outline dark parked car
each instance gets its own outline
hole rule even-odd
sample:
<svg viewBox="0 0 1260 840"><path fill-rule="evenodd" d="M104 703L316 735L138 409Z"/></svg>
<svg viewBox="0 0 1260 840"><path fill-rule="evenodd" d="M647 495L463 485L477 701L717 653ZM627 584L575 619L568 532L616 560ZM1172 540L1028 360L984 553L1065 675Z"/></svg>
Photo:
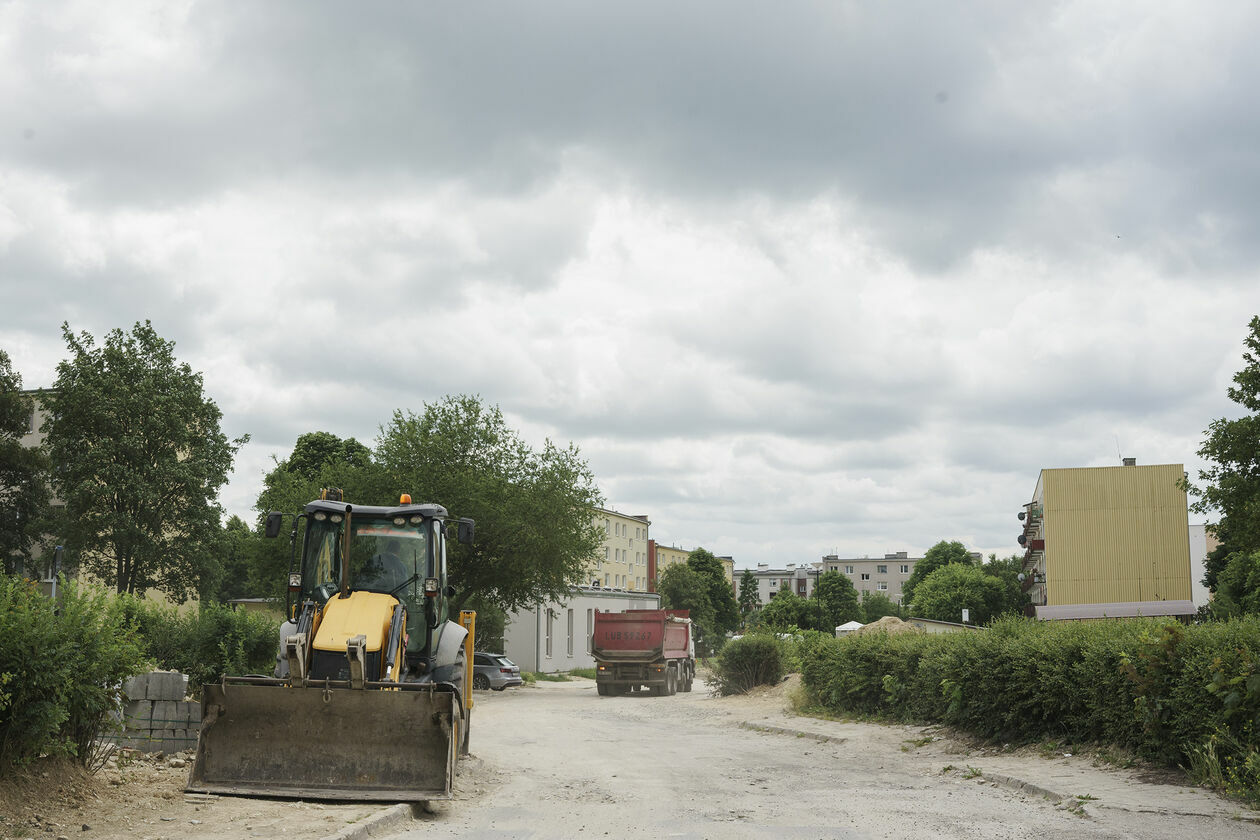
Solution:
<svg viewBox="0 0 1260 840"><path fill-rule="evenodd" d="M501 691L510 686L518 686L523 685L520 668L504 655L486 652L474 652L473 685L474 689L490 689Z"/></svg>

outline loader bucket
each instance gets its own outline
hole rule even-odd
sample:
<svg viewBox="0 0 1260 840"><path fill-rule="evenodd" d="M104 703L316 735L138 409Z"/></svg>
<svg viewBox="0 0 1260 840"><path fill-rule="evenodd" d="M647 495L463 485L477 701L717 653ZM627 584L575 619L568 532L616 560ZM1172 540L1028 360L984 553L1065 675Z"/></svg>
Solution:
<svg viewBox="0 0 1260 840"><path fill-rule="evenodd" d="M366 801L417 802L449 798L455 766L459 718L458 702L451 690L386 690L235 684L216 684L203 687L203 720L195 759L186 791L266 797Z"/></svg>

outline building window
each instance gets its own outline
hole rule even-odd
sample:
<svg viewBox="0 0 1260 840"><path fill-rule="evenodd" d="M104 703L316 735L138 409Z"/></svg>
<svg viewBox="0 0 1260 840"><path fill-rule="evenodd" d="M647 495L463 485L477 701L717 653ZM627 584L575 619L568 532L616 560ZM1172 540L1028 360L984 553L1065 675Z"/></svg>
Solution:
<svg viewBox="0 0 1260 840"><path fill-rule="evenodd" d="M571 658L574 654L574 609L567 609L567 656Z"/></svg>
<svg viewBox="0 0 1260 840"><path fill-rule="evenodd" d="M854 566L850 565L846 565L844 570L847 575L851 575L854 574Z"/></svg>
<svg viewBox="0 0 1260 840"><path fill-rule="evenodd" d="M887 591L887 583L884 581L879 581L876 588L880 591Z"/></svg>
<svg viewBox="0 0 1260 840"><path fill-rule="evenodd" d="M860 577L862 581L866 581L870 580L870 574L868 573L862 573Z"/></svg>
<svg viewBox="0 0 1260 840"><path fill-rule="evenodd" d="M907 564L903 564L899 567L902 574L910 574L910 566Z"/></svg>
<svg viewBox="0 0 1260 840"><path fill-rule="evenodd" d="M607 536L610 532L610 524L608 519L605 519L604 525L605 527L605 533Z"/></svg>
<svg viewBox="0 0 1260 840"><path fill-rule="evenodd" d="M588 652L592 649L593 633L593 609L588 608L586 612L586 649Z"/></svg>
<svg viewBox="0 0 1260 840"><path fill-rule="evenodd" d="M877 573L882 574L887 574L887 565L877 565Z"/></svg>
<svg viewBox="0 0 1260 840"><path fill-rule="evenodd" d="M552 645L553 635L553 621L555 613L551 608L546 608L545 635L545 656L551 659L553 649Z"/></svg>
<svg viewBox="0 0 1260 840"><path fill-rule="evenodd" d="M610 584L610 574L605 572L604 579L604 586L609 588Z"/></svg>

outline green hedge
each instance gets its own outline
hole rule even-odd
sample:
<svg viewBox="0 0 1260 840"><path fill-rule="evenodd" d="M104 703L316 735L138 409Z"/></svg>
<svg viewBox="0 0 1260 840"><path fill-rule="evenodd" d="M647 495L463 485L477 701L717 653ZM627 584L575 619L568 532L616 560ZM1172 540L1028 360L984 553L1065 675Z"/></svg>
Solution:
<svg viewBox="0 0 1260 840"><path fill-rule="evenodd" d="M279 634L279 623L264 615L213 603L203 603L194 611L180 613L173 608L130 597L126 601L129 614L137 626L147 652L161 669L180 671L188 676L190 691L197 694L203 684L216 682L224 675L262 674L271 675L275 665Z"/></svg>
<svg viewBox="0 0 1260 840"><path fill-rule="evenodd" d="M907 634L858 634L817 644L802 667L805 686L833 713L871 715L908 722L941 722L1008 744L1048 740L1115 745L1168 765L1199 766L1220 785L1252 798L1260 798L1260 617L1188 627L1155 620L1045 623L1014 619L998 620L988 631L938 635Z"/></svg>
<svg viewBox="0 0 1260 840"><path fill-rule="evenodd" d="M98 757L92 748L97 735L107 724L107 714L119 707L123 680L148 669L140 640L121 601L97 590L62 584L56 608L29 580L0 575L0 776L44 754L70 755L86 766L93 766Z"/></svg>

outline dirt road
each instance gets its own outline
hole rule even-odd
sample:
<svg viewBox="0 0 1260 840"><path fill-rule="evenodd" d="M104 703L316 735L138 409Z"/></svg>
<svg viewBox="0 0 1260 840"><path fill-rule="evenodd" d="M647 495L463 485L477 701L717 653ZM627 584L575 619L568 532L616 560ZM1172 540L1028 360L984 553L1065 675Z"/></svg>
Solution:
<svg viewBox="0 0 1260 840"><path fill-rule="evenodd" d="M1087 758L968 750L922 729L819 721L786 715L783 689L745 698L711 699L699 683L693 693L661 698L647 696L597 697L593 682L582 680L477 696L471 759L463 764L456 798L394 836L401 838L454 837L501 838L609 837L696 838L1050 838L1256 838L1260 828L1241 807L1192 788L1140 781L1135 772L1095 767Z"/></svg>
<svg viewBox="0 0 1260 840"><path fill-rule="evenodd" d="M742 697L712 699L699 682L694 693L658 698L647 696L599 697L589 679L495 692L476 692L471 757L460 762L454 799L413 820L409 809L362 804L315 803L184 795L187 770L180 760L140 761L87 778L75 770L34 770L20 785L0 785L0 838L80 837L84 840L207 838L215 840L282 837L300 839L381 837L548 838L582 837L723 838L1039 838L1260 838L1259 814L1185 785L1157 783L1136 771L1095 766L1088 757L966 748L932 730L822 721L786 714L788 684Z"/></svg>

